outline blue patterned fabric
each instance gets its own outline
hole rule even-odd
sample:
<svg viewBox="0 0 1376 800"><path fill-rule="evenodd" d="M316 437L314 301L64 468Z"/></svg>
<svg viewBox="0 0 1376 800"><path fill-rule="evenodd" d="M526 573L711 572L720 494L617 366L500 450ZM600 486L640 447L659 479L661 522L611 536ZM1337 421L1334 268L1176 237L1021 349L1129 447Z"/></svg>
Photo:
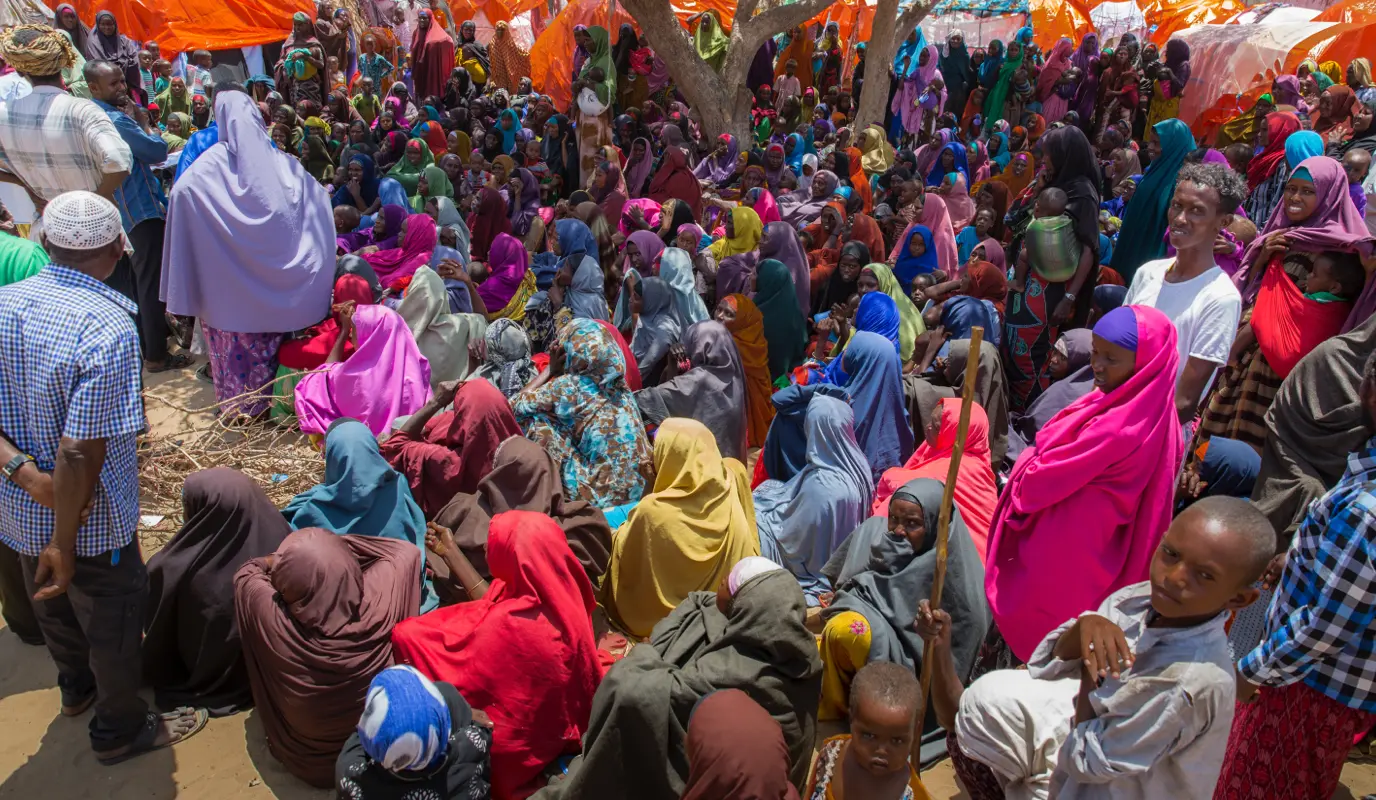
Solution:
<svg viewBox="0 0 1376 800"><path fill-rule="evenodd" d="M51 263L36 275L0 289L0 350L6 354L0 361L0 428L19 450L32 456L40 470L53 471L60 438L105 439L107 449L90 515L77 534L75 555L87 558L121 548L133 539L139 508L136 447L136 433L144 427L138 335L131 318L137 307L122 295L84 273ZM0 540L22 555L37 556L53 537L54 511L40 505L15 483L4 479L0 483Z"/></svg>
<svg viewBox="0 0 1376 800"><path fill-rule="evenodd" d="M392 772L421 771L432 768L445 758L452 723L448 705L436 686L414 667L399 665L382 670L372 681L367 694L365 707L357 727L360 742L370 758Z"/></svg>

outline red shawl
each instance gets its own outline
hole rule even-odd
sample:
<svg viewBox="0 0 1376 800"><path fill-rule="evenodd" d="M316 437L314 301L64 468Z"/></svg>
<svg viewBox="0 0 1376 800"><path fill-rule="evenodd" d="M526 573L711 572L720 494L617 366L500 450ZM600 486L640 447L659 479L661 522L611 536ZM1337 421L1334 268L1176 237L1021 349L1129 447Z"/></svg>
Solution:
<svg viewBox="0 0 1376 800"><path fill-rule="evenodd" d="M397 658L433 679L451 683L474 708L487 712L494 722L491 768L494 797L500 800L527 796L544 767L560 755L577 750L589 719L600 671L591 621L595 603L592 583L570 549L563 531L550 517L536 512L507 511L492 518L487 545L488 562L493 578L486 594L479 600L446 607L397 625L391 634Z"/></svg>
<svg viewBox="0 0 1376 800"><path fill-rule="evenodd" d="M333 349L340 331L337 319L332 315L317 325L307 329L305 338L287 340L279 348L279 364L291 369L310 370L321 367ZM365 279L355 274L346 274L339 277L335 284L333 299L333 304L340 304L352 299L357 305L370 305L374 303L373 293ZM352 341L346 341L343 352L345 360L352 354L354 347Z"/></svg>
<svg viewBox="0 0 1376 800"><path fill-rule="evenodd" d="M502 233L511 234L512 229L505 202L497 191L489 186L480 190L478 209L468 218L468 226L472 232L471 241L471 259L478 261L486 261L489 256L489 250L496 237Z"/></svg>
<svg viewBox="0 0 1376 800"><path fill-rule="evenodd" d="M423 31L418 24L411 43L412 63L412 77L414 82L416 98L423 103L429 97L443 95L446 82L455 64L455 44L438 20L432 18L429 27Z"/></svg>
<svg viewBox="0 0 1376 800"><path fill-rule="evenodd" d="M700 184L688 167L687 157L679 147L670 146L659 169L652 179L649 189L648 198L663 203L670 199L676 199L689 204L695 218L700 217L702 212L702 196Z"/></svg>
<svg viewBox="0 0 1376 800"><path fill-rule="evenodd" d="M616 343L622 354L626 365L625 376L628 385L632 391L639 391L642 387L642 378L638 368L638 364L622 334L613 324L604 320L597 320L598 324L604 328Z"/></svg>
<svg viewBox="0 0 1376 800"><path fill-rule="evenodd" d="M1300 130L1301 125L1297 115L1290 113L1278 112L1269 114L1266 119L1268 137L1267 144L1262 153L1250 161L1247 168L1247 181L1249 190L1253 190L1262 183L1268 180L1285 158L1285 144L1290 135Z"/></svg>
<svg viewBox="0 0 1376 800"><path fill-rule="evenodd" d="M1251 324L1257 343L1269 366L1283 379L1293 370L1298 361L1321 343L1338 334L1352 307L1348 302L1321 303L1305 297L1283 269L1281 255L1275 255L1269 263L1256 299Z"/></svg>
<svg viewBox="0 0 1376 800"><path fill-rule="evenodd" d="M509 437L522 434L507 400L493 384L485 380L470 380L463 383L454 399L453 410L438 413L425 424L419 437L407 435L399 429L380 445L381 453L392 467L406 476L414 496L428 520L432 518L459 493L473 493L482 478L492 469L493 457L499 445Z"/></svg>

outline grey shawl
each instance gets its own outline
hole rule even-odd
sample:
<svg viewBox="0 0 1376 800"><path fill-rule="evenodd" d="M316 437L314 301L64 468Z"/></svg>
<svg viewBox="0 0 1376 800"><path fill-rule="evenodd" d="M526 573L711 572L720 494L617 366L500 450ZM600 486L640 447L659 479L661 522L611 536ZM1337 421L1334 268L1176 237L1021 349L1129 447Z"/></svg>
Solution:
<svg viewBox="0 0 1376 800"><path fill-rule="evenodd" d="M679 800L690 772L684 746L690 715L698 702L713 691L735 688L745 692L780 724L789 750L792 782L800 786L806 778L811 760L820 688L821 665L814 636L804 628L805 600L793 578L787 572L775 571L753 578L738 590L725 615L717 610L715 593L694 592L654 628L649 645L639 646L609 670L595 694L590 722L583 743L583 754L572 762L568 778L535 794L535 800L594 798L601 800Z"/></svg>
<svg viewBox="0 0 1376 800"><path fill-rule="evenodd" d="M646 423L657 424L670 417L687 417L703 423L713 434L722 456L745 462L748 454L745 380L739 354L729 331L721 323L710 320L689 326L683 338L684 348L692 365L691 369L655 387L649 387L636 392L636 399ZM646 280L648 307L650 279Z"/></svg>

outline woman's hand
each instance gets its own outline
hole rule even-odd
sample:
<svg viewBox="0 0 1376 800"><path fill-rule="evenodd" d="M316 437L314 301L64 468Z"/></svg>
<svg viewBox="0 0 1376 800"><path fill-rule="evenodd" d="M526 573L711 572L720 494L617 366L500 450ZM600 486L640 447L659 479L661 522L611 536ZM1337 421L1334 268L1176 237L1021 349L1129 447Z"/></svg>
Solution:
<svg viewBox="0 0 1376 800"><path fill-rule="evenodd" d="M340 326L347 329L353 326L353 318L356 311L356 303L352 300L348 300L343 303L333 306L332 311L336 317Z"/></svg>
<svg viewBox="0 0 1376 800"><path fill-rule="evenodd" d="M459 553L458 548L453 538L452 531L433 522L428 522L426 528L426 547L442 558L448 555Z"/></svg>
<svg viewBox="0 0 1376 800"><path fill-rule="evenodd" d="M442 259L437 266L436 271L441 278L457 280L462 282L467 285L471 285L472 279L468 272L463 266L453 259Z"/></svg>
<svg viewBox="0 0 1376 800"><path fill-rule="evenodd" d="M486 362L487 343L485 337L478 337L469 341L468 346L470 365L477 364L482 364Z"/></svg>
<svg viewBox="0 0 1376 800"><path fill-rule="evenodd" d="M1265 238L1263 247L1260 254L1263 264L1270 261L1271 258L1286 251L1289 246L1289 241L1284 231L1274 231Z"/></svg>
<svg viewBox="0 0 1376 800"><path fill-rule="evenodd" d="M381 249L375 245L369 245L357 251L354 255L364 256L377 253Z"/></svg>
<svg viewBox="0 0 1376 800"><path fill-rule="evenodd" d="M1067 297L1063 297L1060 302L1056 305L1051 318L1051 322L1058 327L1064 326L1069 320L1074 312L1074 303Z"/></svg>
<svg viewBox="0 0 1376 800"><path fill-rule="evenodd" d="M437 385L432 396L432 401L441 408L452 404L462 381L454 380L441 382Z"/></svg>

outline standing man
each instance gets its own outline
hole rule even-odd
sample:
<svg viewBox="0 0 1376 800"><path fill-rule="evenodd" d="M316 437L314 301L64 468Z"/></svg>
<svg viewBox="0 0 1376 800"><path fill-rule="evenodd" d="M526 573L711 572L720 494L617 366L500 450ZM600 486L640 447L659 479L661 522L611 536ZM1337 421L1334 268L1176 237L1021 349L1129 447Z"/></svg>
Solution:
<svg viewBox="0 0 1376 800"><path fill-rule="evenodd" d="M91 745L101 762L110 764L177 742L205 726L205 710L180 709L164 715L152 714L137 692L143 682L140 645L148 588L147 574L135 534L139 508L136 435L144 426L136 332L129 315L133 305L103 283L123 256L125 240L119 211L110 201L84 190L58 195L48 204L43 242L53 262L32 278L0 289L0 349L9 355L0 361L0 428L8 439L0 442L4 479L0 484L0 540L18 553L38 624L57 668L63 715L76 717L95 704L89 727Z"/></svg>
<svg viewBox="0 0 1376 800"><path fill-rule="evenodd" d="M83 71L94 102L105 112L132 153L131 172L114 194L114 201L120 213L123 229L133 248L133 254L124 256L131 273L135 300L137 305L141 349L145 368L152 372L183 368L194 362L187 354L168 355L168 332L165 303L159 297L166 205L160 182L150 168L166 160L168 147L161 137L152 131L146 110L135 103L129 95L123 70L111 62L92 59L86 63Z"/></svg>
<svg viewBox="0 0 1376 800"><path fill-rule="evenodd" d="M20 25L0 34L0 56L34 86L31 94L0 105L0 182L14 183L26 188L40 217L31 230L31 237L38 241L45 204L63 192L83 190L111 199L133 167L131 151L109 118L91 101L73 97L65 91L60 71L71 66L77 54L68 38L47 25Z"/></svg>

